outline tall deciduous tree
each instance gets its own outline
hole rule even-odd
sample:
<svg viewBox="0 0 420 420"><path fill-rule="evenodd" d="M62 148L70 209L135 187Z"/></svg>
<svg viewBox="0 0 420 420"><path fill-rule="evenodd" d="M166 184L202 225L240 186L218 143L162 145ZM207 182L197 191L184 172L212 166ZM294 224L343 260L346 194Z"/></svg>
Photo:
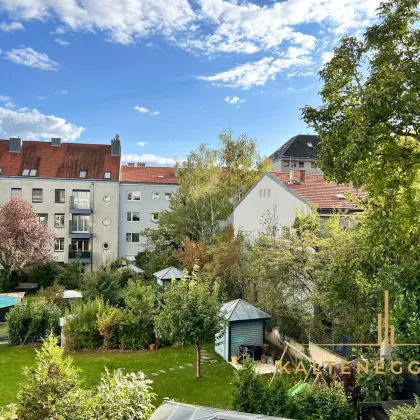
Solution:
<svg viewBox="0 0 420 420"><path fill-rule="evenodd" d="M51 260L53 243L55 236L54 232L49 228L41 224L38 219L36 214L29 203L19 198L13 198L0 208L0 263L3 267L3 272L0 280L0 290L5 290L8 286L10 275L12 270L22 270L25 268L35 267Z"/></svg>
<svg viewBox="0 0 420 420"><path fill-rule="evenodd" d="M163 298L163 306L155 321L155 330L158 337L168 341L175 345L192 345L196 352L196 377L201 378L201 367L200 360L202 343L213 341L218 334L219 336L225 325L225 320L223 315L220 311L222 297L220 292L219 285L217 281L212 285L199 279L196 271L193 271L191 276L186 275L183 279L177 282L173 281L172 285L165 287Z"/></svg>

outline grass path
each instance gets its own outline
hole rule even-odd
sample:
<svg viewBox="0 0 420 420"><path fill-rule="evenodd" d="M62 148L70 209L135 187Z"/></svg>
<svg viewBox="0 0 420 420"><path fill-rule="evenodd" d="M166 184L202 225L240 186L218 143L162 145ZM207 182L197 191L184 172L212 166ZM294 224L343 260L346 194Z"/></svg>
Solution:
<svg viewBox="0 0 420 420"><path fill-rule="evenodd" d="M140 351L136 352L104 351L91 352L85 351L66 354L72 357L75 365L81 369L80 375L85 387L92 387L99 383L100 377L106 366L110 370L122 368L127 372L143 371L153 382L152 386L157 396L154 406L158 406L165 397L188 403L221 408L230 408L231 402L231 385L234 369L215 354L210 346L205 346L212 359L216 359L218 363L202 363L202 379L195 379L195 351L191 348L182 349L162 348L156 351ZM19 385L24 379L22 372L23 366L32 366L35 361L35 349L28 347L11 347L7 345L0 345L0 406L15 402ZM165 373L159 372L164 369ZM156 376L151 374L156 372Z"/></svg>

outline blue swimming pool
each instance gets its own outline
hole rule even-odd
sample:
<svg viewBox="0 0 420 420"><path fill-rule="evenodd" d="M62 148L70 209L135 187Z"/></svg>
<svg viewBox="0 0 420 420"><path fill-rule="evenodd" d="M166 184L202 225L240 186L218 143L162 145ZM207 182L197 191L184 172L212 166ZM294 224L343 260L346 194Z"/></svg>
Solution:
<svg viewBox="0 0 420 420"><path fill-rule="evenodd" d="M19 299L20 298L8 296L0 296L0 308L2 308L12 306L16 304Z"/></svg>

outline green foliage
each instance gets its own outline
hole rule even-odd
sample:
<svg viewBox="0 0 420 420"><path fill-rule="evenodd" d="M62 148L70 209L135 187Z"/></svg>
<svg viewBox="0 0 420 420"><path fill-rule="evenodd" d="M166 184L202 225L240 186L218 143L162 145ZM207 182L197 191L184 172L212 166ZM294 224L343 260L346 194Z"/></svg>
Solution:
<svg viewBox="0 0 420 420"><path fill-rule="evenodd" d="M113 347L115 347L118 340L118 325L123 317L123 313L120 309L113 307L108 307L107 305L101 313L98 313L97 326L98 332L103 338L103 347L106 349Z"/></svg>
<svg viewBox="0 0 420 420"><path fill-rule="evenodd" d="M121 370L114 371L111 375L107 370L96 389L86 390L80 387L79 372L73 365L71 358L63 358L63 349L57 346L57 339L51 334L44 342L42 349L37 352L37 363L35 368L25 368L26 383L22 384L18 397L18 404L10 406L1 414L1 418L7 420L17 419L28 420L63 420L67 419L80 420L105 420L110 418L120 420L145 420L149 418L154 408L152 404L155 397L150 388L151 381L145 380L142 372L128 374L124 375Z"/></svg>
<svg viewBox="0 0 420 420"><path fill-rule="evenodd" d="M85 299L94 299L100 297L106 302L112 305L116 305L121 302L120 298L121 280L120 273L118 272L107 269L100 269L86 272L83 276L80 282L80 288Z"/></svg>
<svg viewBox="0 0 420 420"><path fill-rule="evenodd" d="M34 342L44 337L51 332L59 334L59 322L61 311L56 305L43 299L38 299L30 303L26 300L19 301L9 312L6 316L9 338L9 344L14 345L20 345Z"/></svg>
<svg viewBox="0 0 420 420"><path fill-rule="evenodd" d="M62 285L69 290L74 289L78 289L83 275L84 269L83 265L78 258L72 262L61 267L61 271L55 282Z"/></svg>
<svg viewBox="0 0 420 420"><path fill-rule="evenodd" d="M138 253L135 258L135 262L136 266L141 268L145 273L146 279L155 283L156 279L153 275L153 273L161 270L166 267L173 266L180 269L180 264L178 260L174 257L173 253L174 249L170 246L165 245L163 246L159 246L154 242L154 250L146 250ZM153 233L150 231L151 235Z"/></svg>
<svg viewBox="0 0 420 420"><path fill-rule="evenodd" d="M27 271L28 282L37 283L41 287L46 288L53 285L57 280L59 278L62 271L62 268L58 262L54 261L51 261L41 265L33 268Z"/></svg>
<svg viewBox="0 0 420 420"><path fill-rule="evenodd" d="M356 413L344 391L342 385L338 383L333 383L330 387L323 385L313 385L310 389L305 389L291 397L291 401L294 412L292 417L301 420L317 419L328 420L333 420L337 419L344 420L352 420L356 419Z"/></svg>
<svg viewBox="0 0 420 420"><path fill-rule="evenodd" d="M291 418L296 411L293 399L289 396L288 392L290 388L290 384L286 381L284 375L277 375L277 376L272 383L268 389L267 396L267 407L268 405L267 413L268 415L278 417L284 417Z"/></svg>
<svg viewBox="0 0 420 420"><path fill-rule="evenodd" d="M163 302L161 310L157 316L155 322L155 331L157 336L176 345L193 345L196 351L197 357L197 377L201 377L200 364L200 347L202 343L211 341L223 330L225 323L224 316L220 313L220 309L222 298L218 281L211 285L201 280L195 270L189 277L186 272L184 278L176 282L174 280L170 286L165 287L163 295Z"/></svg>
<svg viewBox="0 0 420 420"><path fill-rule="evenodd" d="M374 368L375 364L375 357L371 358L369 355L368 358L371 367L367 373L364 372L356 373L356 383L360 390L362 400L366 402L372 402L394 400L396 396L396 392L402 390L403 382L404 380L402 375L393 374L390 370L390 362L384 362L384 369L380 369L386 373L382 374L377 374Z"/></svg>
<svg viewBox="0 0 420 420"><path fill-rule="evenodd" d="M414 407L405 404L394 408L389 411L389 416L390 420L420 420L420 398L417 396L415 396L415 403Z"/></svg>
<svg viewBox="0 0 420 420"><path fill-rule="evenodd" d="M245 357L242 368L236 371L234 379L232 383L232 408L237 411L258 414L268 414L268 392L263 380L263 377L256 372L255 368L255 364L250 357ZM274 406L270 405L270 411L275 411ZM275 393L276 394L280 394L278 386ZM273 403L276 398L273 394Z"/></svg>
<svg viewBox="0 0 420 420"><path fill-rule="evenodd" d="M49 302L55 303L56 305L60 307L64 307L66 304L65 300L63 299L62 295L65 289L64 286L58 284L54 284L45 288L41 288L38 292L38 295L42 298Z"/></svg>
<svg viewBox="0 0 420 420"><path fill-rule="evenodd" d="M85 348L90 349L100 348L103 344L103 339L97 328L97 322L105 310L106 308L102 298L96 298L95 300L91 300L84 302L73 302L71 305L71 315L67 311L66 318L66 323L64 331L67 349L75 350Z"/></svg>

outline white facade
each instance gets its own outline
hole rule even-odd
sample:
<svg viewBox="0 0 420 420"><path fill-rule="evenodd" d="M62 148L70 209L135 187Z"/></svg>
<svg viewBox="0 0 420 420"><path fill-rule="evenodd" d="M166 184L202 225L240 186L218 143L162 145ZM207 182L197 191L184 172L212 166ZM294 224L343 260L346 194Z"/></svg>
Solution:
<svg viewBox="0 0 420 420"><path fill-rule="evenodd" d="M292 166L295 170L305 170L307 174L321 174L321 170L315 167L315 160L292 158L285 157L283 158L272 162L271 172L289 172Z"/></svg>
<svg viewBox="0 0 420 420"><path fill-rule="evenodd" d="M96 269L105 263L113 261L118 258L118 237L119 181L103 180L57 179L18 177L0 177L0 204L8 201L13 194L21 197L32 204L34 211L39 215L40 219L54 229L57 239L54 245L53 256L56 261L66 263L71 262L77 255L82 258L82 262Z"/></svg>
<svg viewBox="0 0 420 420"><path fill-rule="evenodd" d="M310 211L310 207L308 203L268 174L265 174L254 186L236 207L233 213L233 225L236 233L241 232L248 240L252 241L256 240L261 233L266 233L267 225L271 225L275 224L278 228L276 236L281 236L283 227L292 225L295 220L297 212L302 212Z"/></svg>
<svg viewBox="0 0 420 420"><path fill-rule="evenodd" d="M159 212L170 209L169 208L171 194L177 193L178 184L127 182L120 183L120 209L119 222L120 226L119 239L119 257L124 257L131 260L140 252L144 250L147 244L145 239L140 233L147 228L155 229Z"/></svg>

